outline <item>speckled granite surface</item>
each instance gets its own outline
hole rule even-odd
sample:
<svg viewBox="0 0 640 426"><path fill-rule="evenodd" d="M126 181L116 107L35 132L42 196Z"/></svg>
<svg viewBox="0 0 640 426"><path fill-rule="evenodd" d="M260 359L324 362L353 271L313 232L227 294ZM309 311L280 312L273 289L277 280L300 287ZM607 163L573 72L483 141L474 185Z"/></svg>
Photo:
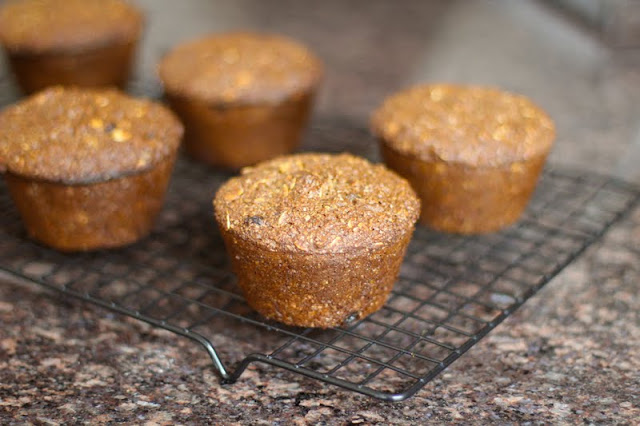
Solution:
<svg viewBox="0 0 640 426"><path fill-rule="evenodd" d="M102 310L57 297L30 286L4 283L0 289L0 414L4 423L83 423L116 422L162 424L200 424L216 421L241 424L301 424L325 421L330 424L415 424L426 421L485 422L489 420L503 422L634 423L640 415L640 333L638 283L640 272L640 210L610 232L605 240L559 276L521 309L413 398L400 403L383 403L266 366L251 366L236 384L221 386L204 351L190 341Z"/></svg>
<svg viewBox="0 0 640 426"><path fill-rule="evenodd" d="M478 345L412 398L399 404L383 403L266 366L251 366L236 384L221 386L203 349L187 340L76 301L63 299L33 286L2 280L0 286L0 424L97 424L101 423L180 424L352 424L489 423L558 423L635 424L640 415L640 208L629 217ZM292 1L249 1L180 1L182 12L194 25L162 28L176 15L176 1L140 1L150 7L152 27L141 67L149 67L155 52L169 41L199 32L241 25L283 31L312 44L331 66L319 109L362 119L387 92L419 79L451 78L461 81L500 82L536 97L559 121L559 139L554 160L614 173L640 183L636 166L640 144L633 136L637 133L640 92L637 51L611 52L584 34L565 28L550 11L533 6L496 8L496 2L476 2L463 8L459 2L405 1L402 7L393 7L394 2L372 2L365 13L355 1L304 2ZM518 20L547 25L523 31ZM500 27L475 41L474 30ZM515 40L527 46L529 55L519 56ZM539 34L551 32L558 41L557 46ZM487 49L481 40L505 43ZM530 67L542 59L547 65ZM498 51L510 53L499 60Z"/></svg>

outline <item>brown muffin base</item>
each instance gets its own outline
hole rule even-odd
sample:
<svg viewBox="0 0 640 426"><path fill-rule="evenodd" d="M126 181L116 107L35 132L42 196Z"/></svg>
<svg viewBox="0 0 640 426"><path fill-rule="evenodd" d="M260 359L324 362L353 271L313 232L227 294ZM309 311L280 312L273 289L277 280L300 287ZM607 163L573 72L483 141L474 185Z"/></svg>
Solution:
<svg viewBox="0 0 640 426"><path fill-rule="evenodd" d="M85 251L97 249L119 247L133 243L149 233L156 217L161 208L175 159L175 155L167 158L153 168L140 174L122 177L102 182L83 184L68 184L35 180L8 173L4 174L8 188L30 237L38 241L61 251Z"/></svg>
<svg viewBox="0 0 640 426"><path fill-rule="evenodd" d="M386 165L409 181L421 200L421 223L439 231L463 234L479 234L493 232L513 224L520 218L532 195L546 160L547 154L501 167L475 168L464 165L441 162L428 162L402 154L391 148L381 139L382 154Z"/></svg>
<svg viewBox="0 0 640 426"><path fill-rule="evenodd" d="M236 169L294 151L299 144L303 130L307 123L313 102L313 93L307 93L302 95L290 98L278 104L224 106L208 104L202 101L167 94L167 100L185 126L184 146L187 152L195 159L214 166L231 169Z"/></svg>
<svg viewBox="0 0 640 426"><path fill-rule="evenodd" d="M267 318L293 326L325 328L339 326L347 321L363 318L380 309L385 303L394 284L412 233L408 232L399 241L376 250L366 250L353 253L325 254L309 254L272 252L260 247L255 243L238 237L221 226L221 231L238 283L251 307Z"/></svg>
<svg viewBox="0 0 640 426"><path fill-rule="evenodd" d="M44 52L6 51L11 68L18 84L24 93L31 94L53 85L89 87L99 87L114 86L122 89L126 86L131 70L137 42L131 42L123 44L112 45L91 49L66 52Z"/></svg>

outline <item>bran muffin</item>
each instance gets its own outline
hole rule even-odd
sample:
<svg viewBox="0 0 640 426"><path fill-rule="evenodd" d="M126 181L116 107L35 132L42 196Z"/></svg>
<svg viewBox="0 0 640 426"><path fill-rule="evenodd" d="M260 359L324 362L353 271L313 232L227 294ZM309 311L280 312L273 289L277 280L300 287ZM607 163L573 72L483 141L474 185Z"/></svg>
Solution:
<svg viewBox="0 0 640 426"><path fill-rule="evenodd" d="M0 9L0 42L3 46L18 84L25 93L32 93L53 85L70 85L88 87L111 86L124 87L128 79L136 47L143 25L142 15L136 8L121 0L11 0Z"/></svg>
<svg viewBox="0 0 640 426"><path fill-rule="evenodd" d="M486 87L463 86L439 84L414 87L388 98L372 116L372 129L379 139L384 160L389 167L410 181L422 201L421 222L440 231L466 234L485 233L498 230L515 222L521 215L531 197L555 136L554 124L547 114L525 97Z"/></svg>
<svg viewBox="0 0 640 426"><path fill-rule="evenodd" d="M47 245L63 251L79 251L122 246L133 242L148 234L161 207L183 130L179 121L166 107L150 101L132 98L113 89L85 89L52 87L7 108L0 113L0 162L8 188L30 236Z"/></svg>
<svg viewBox="0 0 640 426"><path fill-rule="evenodd" d="M251 33L228 33L208 36L179 45L165 56L159 66L159 74L169 103L185 124L185 147L190 156L209 164L226 168L236 169L291 152L298 146L302 132L308 120L314 95L322 75L322 64L308 49L296 42L282 36Z"/></svg>
<svg viewBox="0 0 640 426"><path fill-rule="evenodd" d="M230 179L218 191L214 200L215 216L240 287L251 306L265 317L290 325L323 328L340 325L349 319L363 318L381 308L393 286L419 214L419 201L408 183L381 165L374 165L363 159L347 154L336 155L308 153L277 158L243 170L241 176Z"/></svg>

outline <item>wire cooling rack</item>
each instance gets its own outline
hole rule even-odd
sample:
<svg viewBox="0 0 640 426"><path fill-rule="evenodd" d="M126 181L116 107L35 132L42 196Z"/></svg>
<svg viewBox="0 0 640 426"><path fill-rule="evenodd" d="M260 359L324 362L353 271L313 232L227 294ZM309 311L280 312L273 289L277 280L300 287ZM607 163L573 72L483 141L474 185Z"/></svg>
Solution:
<svg viewBox="0 0 640 426"><path fill-rule="evenodd" d="M640 199L639 189L616 180L587 173L546 170L526 214L518 224L498 233L485 236L465 237L435 233L418 226L410 246L398 280L386 305L368 318L327 330L289 327L263 319L247 306L229 270L223 245L213 221L211 199L226 175L183 159L178 162L164 208L154 232L143 241L125 249L81 254L61 254L28 240L4 186L0 183L0 271L152 324L197 341L206 349L224 384L236 381L251 362L262 362L380 399L398 401L410 397L492 330L598 238ZM376 145L366 130L340 119L317 119L306 140L306 150L350 151L376 160Z"/></svg>

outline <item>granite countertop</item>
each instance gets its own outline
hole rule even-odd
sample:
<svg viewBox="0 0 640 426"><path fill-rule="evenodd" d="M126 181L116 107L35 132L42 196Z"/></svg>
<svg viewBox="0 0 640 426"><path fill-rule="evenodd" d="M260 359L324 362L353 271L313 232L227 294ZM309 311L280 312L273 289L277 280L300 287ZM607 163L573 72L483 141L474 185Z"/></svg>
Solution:
<svg viewBox="0 0 640 426"><path fill-rule="evenodd" d="M0 422L4 424L94 424L107 423L172 424L317 424L419 424L427 422L486 423L633 423L640 417L640 353L640 207L632 213L475 347L409 400L398 403L385 403L264 365L251 365L235 385L221 385L203 349L190 341L102 309L54 295L34 285L1 279L0 291ZM139 0L148 7L150 27L139 65L142 73L151 74L155 59L174 42L203 32L241 27L283 32L303 40L319 52L329 65L325 86L319 100L318 113L344 115L364 123L369 112L388 93L413 82L442 80L495 84L527 94L548 110L558 123L558 142L551 161L617 175L640 185L637 163L640 159L640 48L612 49L539 2L368 1L365 11L357 1L330 0L322 2L240 0L208 1ZM170 25L180 15L190 25Z"/></svg>

